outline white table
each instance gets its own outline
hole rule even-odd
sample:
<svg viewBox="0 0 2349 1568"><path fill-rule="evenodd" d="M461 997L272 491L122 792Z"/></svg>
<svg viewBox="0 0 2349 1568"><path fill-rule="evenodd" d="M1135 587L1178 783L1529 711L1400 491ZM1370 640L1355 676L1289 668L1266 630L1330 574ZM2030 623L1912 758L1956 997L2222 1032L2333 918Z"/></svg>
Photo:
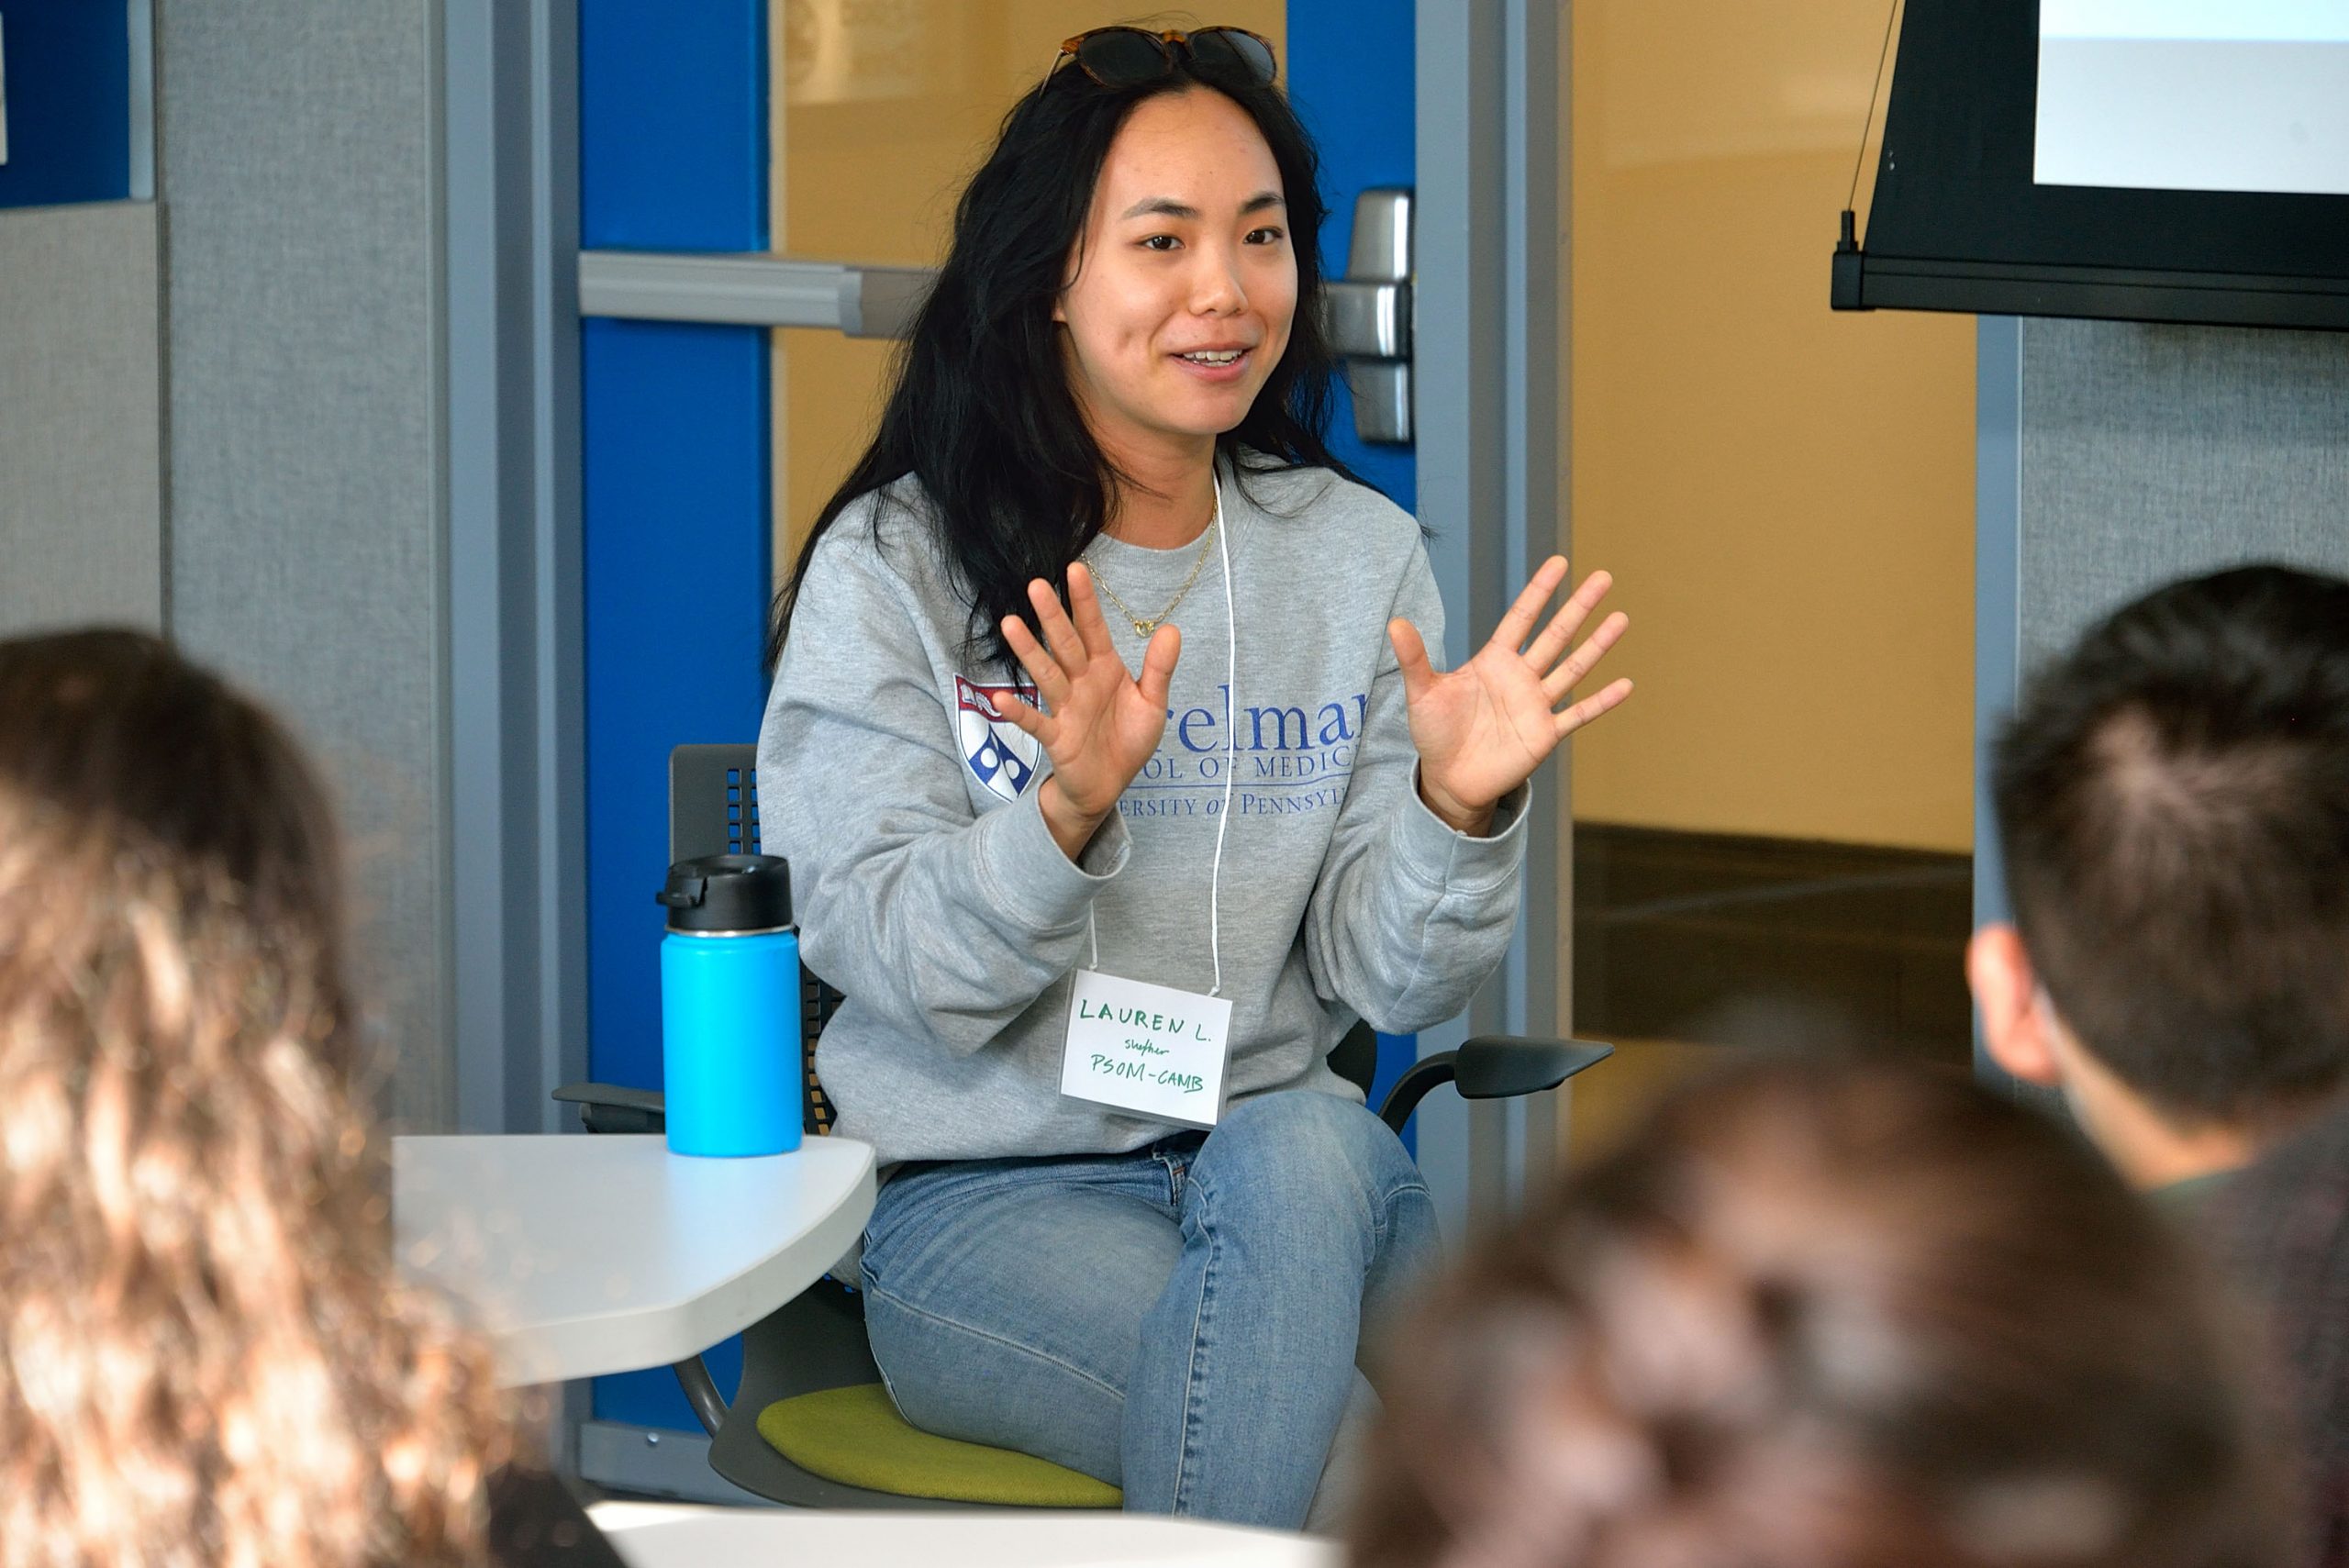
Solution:
<svg viewBox="0 0 2349 1568"><path fill-rule="evenodd" d="M876 1190L873 1149L846 1138L808 1138L798 1151L769 1158L721 1159L671 1155L661 1134L404 1137L395 1140L394 1220L398 1260L408 1274L438 1284L466 1304L493 1340L501 1384L516 1386L669 1364L697 1353L752 1324L811 1284L848 1252L871 1213Z"/></svg>
<svg viewBox="0 0 2349 1568"><path fill-rule="evenodd" d="M1335 1542L1309 1537L1144 1515L1108 1512L844 1512L788 1509L740 1509L613 1501L591 1506L589 1513L630 1568L765 1568L795 1563L841 1563L864 1568L1340 1568L1343 1553Z"/></svg>

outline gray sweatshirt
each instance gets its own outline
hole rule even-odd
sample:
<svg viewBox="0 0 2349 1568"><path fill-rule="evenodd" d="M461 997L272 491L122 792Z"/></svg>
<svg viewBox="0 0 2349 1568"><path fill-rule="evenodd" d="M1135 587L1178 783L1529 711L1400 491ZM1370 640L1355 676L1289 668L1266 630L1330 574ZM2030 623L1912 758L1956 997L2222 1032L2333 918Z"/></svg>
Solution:
<svg viewBox="0 0 2349 1568"><path fill-rule="evenodd" d="M1184 636L1162 743L1074 864L1052 840L1036 800L1048 761L1035 743L990 712L1014 677L969 643L969 607L938 547L924 493L910 476L851 506L822 540L805 578L762 728L757 760L763 848L789 858L805 962L848 996L820 1040L816 1066L845 1134L874 1143L882 1162L1128 1151L1177 1129L1058 1093L1074 969L1094 966L1086 915L1096 917L1102 971L1202 994L1213 984L1209 901L1228 750L1236 746L1219 882L1222 995L1232 1002L1228 1101L1298 1087L1360 1100L1324 1059L1358 1016L1390 1032L1408 1032L1453 1016L1502 959L1518 908L1525 840L1522 789L1503 802L1486 838L1454 833L1419 802L1402 687L1385 626L1400 615L1442 650L1442 608L1414 520L1382 496L1319 469L1231 478L1222 484L1237 635L1236 684L1229 680L1225 577L1214 553L1173 617ZM1097 577L1147 617L1179 590L1201 547L1150 550L1103 536L1086 552ZM1128 669L1138 670L1144 641L1104 595L1104 610Z"/></svg>

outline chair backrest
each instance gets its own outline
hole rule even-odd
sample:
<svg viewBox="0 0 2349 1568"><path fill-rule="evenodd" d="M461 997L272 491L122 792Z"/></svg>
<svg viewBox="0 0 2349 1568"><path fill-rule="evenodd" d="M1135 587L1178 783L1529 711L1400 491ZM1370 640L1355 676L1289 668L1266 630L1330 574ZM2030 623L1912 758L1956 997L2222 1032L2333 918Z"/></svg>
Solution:
<svg viewBox="0 0 2349 1568"><path fill-rule="evenodd" d="M672 862L718 854L762 853L753 743L681 744L672 750L669 773L669 854ZM818 1039L842 999L841 994L801 965L803 1126L807 1133L821 1136L832 1130L836 1115L816 1075L814 1062Z"/></svg>
<svg viewBox="0 0 2349 1568"><path fill-rule="evenodd" d="M679 744L670 758L670 857L673 862L712 854L761 852L754 743ZM818 1037L843 995L802 966L802 991L806 1130L819 1134L830 1131L835 1114L814 1073L814 1053ZM1368 1093L1377 1065L1375 1036L1366 1024L1358 1022L1330 1053L1331 1069Z"/></svg>
<svg viewBox="0 0 2349 1568"><path fill-rule="evenodd" d="M1340 1076L1354 1084L1369 1095L1378 1065L1376 1035L1368 1023L1358 1020L1331 1050L1328 1059L1330 1069Z"/></svg>
<svg viewBox="0 0 2349 1568"><path fill-rule="evenodd" d="M758 853L760 843L754 744L685 744L672 750L669 775L669 853L672 862L712 855Z"/></svg>

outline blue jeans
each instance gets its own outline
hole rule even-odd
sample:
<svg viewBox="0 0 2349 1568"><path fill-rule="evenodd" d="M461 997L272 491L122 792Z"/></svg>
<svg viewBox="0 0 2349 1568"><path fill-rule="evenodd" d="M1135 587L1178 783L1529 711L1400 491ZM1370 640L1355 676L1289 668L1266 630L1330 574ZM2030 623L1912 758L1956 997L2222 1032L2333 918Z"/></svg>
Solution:
<svg viewBox="0 0 2349 1568"><path fill-rule="evenodd" d="M1299 1090L1259 1097L1232 1107L1212 1134L1186 1133L1131 1154L949 1162L904 1170L884 1187L868 1228L862 1263L871 1345L896 1405L910 1422L932 1432L1033 1453L1123 1487L1127 1508L1283 1528L1326 1525L1343 1506L1348 1448L1376 1408L1355 1362L1364 1323L1384 1318L1437 1256L1434 1212L1424 1183L1394 1133L1360 1105Z"/></svg>

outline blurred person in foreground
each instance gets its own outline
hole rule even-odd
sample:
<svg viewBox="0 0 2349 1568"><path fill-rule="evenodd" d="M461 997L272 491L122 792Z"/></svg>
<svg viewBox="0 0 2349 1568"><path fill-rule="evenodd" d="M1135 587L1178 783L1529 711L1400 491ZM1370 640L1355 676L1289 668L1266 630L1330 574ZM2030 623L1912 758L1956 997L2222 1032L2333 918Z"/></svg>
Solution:
<svg viewBox="0 0 2349 1568"><path fill-rule="evenodd" d="M342 970L338 840L317 780L284 730L257 707L143 633L90 632L0 641L0 1566L194 1568L618 1562L556 1480L528 1470L484 1351L435 1300L398 1280L390 1248L388 1142L370 1118Z"/></svg>
<svg viewBox="0 0 2349 1568"><path fill-rule="evenodd" d="M1353 1534L1354 1562L1373 1568L2263 1568L2284 1562L2252 1419L2227 1364L2222 1325L2184 1241L2088 1151L2038 1116L1954 1078L1897 1066L1777 1063L1752 1065L1674 1095L1628 1147L1570 1181L1533 1215L1480 1246L1422 1311L1393 1388Z"/></svg>

